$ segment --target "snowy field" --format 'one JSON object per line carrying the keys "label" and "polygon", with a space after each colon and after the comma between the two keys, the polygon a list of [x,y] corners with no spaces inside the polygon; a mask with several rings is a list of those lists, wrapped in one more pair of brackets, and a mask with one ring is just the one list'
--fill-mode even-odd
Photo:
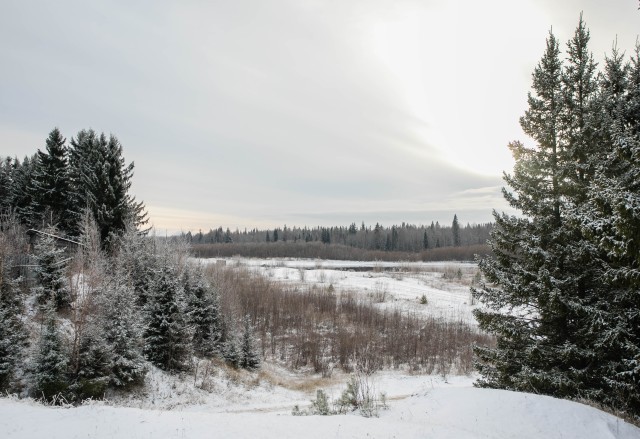
{"label": "snowy field", "polygon": [[[343,261],[299,259],[263,259],[238,257],[225,259],[199,259],[203,264],[215,264],[218,260],[231,267],[244,267],[278,281],[294,284],[315,284],[327,287],[331,285],[337,291],[347,291],[369,297],[381,307],[396,307],[408,312],[419,313],[477,325],[471,311],[478,305],[472,305],[470,287],[478,271],[476,264],[467,262],[419,262]],[[421,305],[420,300],[424,294],[427,300],[427,305]]]}
{"label": "snowy field", "polygon": [[[336,369],[330,378],[293,372],[268,362],[257,372],[230,369],[220,364],[212,365],[203,360],[196,370],[177,378],[152,367],[147,375],[144,388],[134,393],[124,395],[112,394],[103,402],[94,402],[78,407],[46,407],[29,400],[0,398],[0,438],[16,439],[131,438],[418,438],[521,438],[640,439],[640,429],[613,416],[586,405],[538,395],[473,388],[476,377],[415,375],[401,371],[380,371],[369,380],[376,394],[385,393],[388,408],[379,410],[379,417],[366,418],[355,413],[331,416],[292,416],[294,406],[307,410],[318,389],[323,389],[332,400],[338,399],[345,388],[349,375]],[[222,260],[200,260],[208,265],[214,263],[259,272],[276,281],[293,284],[314,284],[362,295],[381,307],[398,307],[404,310],[474,323],[471,311],[476,307],[471,302],[468,286],[477,281],[477,266],[471,263],[401,263],[233,258]],[[428,299],[426,305],[419,302],[423,295]]]}

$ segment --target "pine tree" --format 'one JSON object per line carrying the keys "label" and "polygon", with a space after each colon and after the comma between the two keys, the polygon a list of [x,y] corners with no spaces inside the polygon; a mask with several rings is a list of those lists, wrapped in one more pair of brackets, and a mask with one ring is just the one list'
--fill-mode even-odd
{"label": "pine tree", "polygon": [[40,304],[46,304],[52,299],[57,310],[70,306],[71,301],[70,292],[65,278],[65,274],[67,263],[67,259],[64,254],[64,249],[58,247],[56,241],[57,229],[53,228],[47,228],[42,235],[40,235],[34,249],[37,263],[35,270],[39,281],[39,285],[36,289],[36,296]]}
{"label": "pine tree", "polygon": [[142,351],[142,328],[137,307],[135,303],[135,294],[129,280],[124,274],[122,268],[118,268],[113,275],[103,303],[103,328],[106,341],[110,348],[110,384],[116,387],[125,387],[141,383],[146,373]]}
{"label": "pine tree", "polygon": [[70,231],[73,226],[74,217],[70,214],[68,205],[70,192],[68,174],[68,165],[66,141],[58,129],[54,127],[46,140],[46,147],[45,152],[38,150],[37,155],[38,159],[32,182],[31,190],[34,196],[34,211],[32,221],[41,222],[51,225],[55,225],[59,230]]}
{"label": "pine tree", "polygon": [[111,352],[103,334],[94,317],[87,325],[81,335],[75,357],[76,361],[71,372],[71,383],[68,389],[71,398],[80,401],[87,399],[99,399],[103,397],[110,380]]}
{"label": "pine tree", "polygon": [[117,247],[118,260],[122,263],[123,270],[127,272],[127,276],[131,283],[134,289],[137,304],[142,305],[146,304],[150,295],[155,273],[158,269],[158,262],[155,253],[155,245],[154,241],[146,238],[143,233],[138,231],[133,223],[129,223],[126,228],[124,233],[120,238]]}
{"label": "pine tree", "polygon": [[11,275],[11,260],[5,252],[6,244],[3,233],[0,237],[0,391],[5,391],[10,389],[16,371],[21,362],[24,349],[27,345],[28,335],[25,327],[21,319],[22,311],[22,303],[17,282]]}
{"label": "pine tree", "polygon": [[457,213],[454,217],[452,224],[452,237],[453,245],[457,247],[461,245],[460,232],[460,227],[458,222]]}
{"label": "pine tree", "polygon": [[79,132],[75,139],[71,138],[71,148],[69,154],[69,173],[72,186],[72,202],[76,209],[76,217],[80,217],[85,209],[90,209],[98,225],[103,243],[113,242],[113,237],[120,235],[124,232],[128,224],[132,223],[137,228],[144,226],[147,220],[143,202],[137,202],[133,196],[129,194],[134,167],[133,163],[126,164],[122,154],[122,146],[114,135],[107,138],[103,133],[99,136],[92,130]]}
{"label": "pine tree", "polygon": [[182,282],[188,304],[188,319],[193,329],[193,335],[192,344],[195,352],[204,356],[209,356],[220,351],[221,331],[219,304],[217,294],[210,289],[205,283],[201,270],[194,271],[191,275],[187,269],[183,276]]}
{"label": "pine tree", "polygon": [[44,321],[36,354],[33,366],[33,378],[34,386],[33,390],[36,397],[42,397],[47,400],[51,400],[55,397],[66,392],[68,386],[67,375],[68,357],[64,349],[59,331],[55,309],[55,303],[49,302],[44,315]]}
{"label": "pine tree", "polygon": [[599,123],[600,113],[597,109],[597,98],[596,64],[588,48],[590,36],[581,13],[579,23],[573,37],[567,44],[567,58],[562,77],[563,108],[562,117],[566,151],[571,159],[564,162],[562,177],[572,183],[572,191],[570,195],[579,203],[584,202],[586,195],[586,187],[594,172],[589,160],[591,156],[598,153],[599,142],[600,138],[595,130]]}
{"label": "pine tree", "polygon": [[236,333],[227,329],[226,329],[223,336],[222,351],[222,356],[226,363],[232,367],[236,368],[240,367],[240,363],[242,359],[242,355],[241,348],[239,345]]}
{"label": "pine tree", "polygon": [[13,183],[11,189],[11,204],[18,219],[24,224],[30,227],[39,226],[35,217],[34,219],[34,211],[38,210],[34,207],[35,199],[31,183],[34,178],[34,171],[37,166],[38,160],[37,155],[32,157],[25,157],[21,163],[16,159],[14,163],[15,167],[13,174]]}
{"label": "pine tree", "polygon": [[591,398],[617,410],[625,411],[635,417],[640,417],[640,296],[640,117],[640,46],[637,46],[630,66],[625,65],[614,49],[613,57],[607,59],[602,84],[607,119],[610,123],[608,135],[612,142],[602,144],[609,147],[597,155],[594,160],[595,178],[590,188],[588,202],[576,209],[574,220],[582,225],[589,242],[592,256],[597,262],[594,272],[602,286],[594,298],[590,321],[591,331],[597,336],[592,346],[596,358]]}
{"label": "pine tree", "polygon": [[585,160],[593,145],[586,127],[589,112],[580,106],[589,100],[569,82],[569,78],[587,85],[591,64],[586,49],[587,33],[581,18],[575,37],[569,45],[569,66],[566,72],[562,71],[557,41],[551,33],[548,39],[545,54],[533,73],[533,93],[529,97],[529,109],[520,122],[524,131],[536,141],[538,147],[530,149],[515,141],[510,146],[516,162],[512,175],[506,175],[505,180],[514,192],[503,191],[506,199],[512,207],[523,212],[521,217],[494,214],[496,224],[490,241],[494,256],[480,261],[480,268],[490,283],[472,293],[487,307],[475,311],[480,328],[498,336],[496,348],[476,348],[478,370],[482,375],[479,385],[571,397],[584,396],[588,391],[594,357],[589,347],[595,338],[587,331],[588,311],[595,292],[594,264],[581,232],[570,220],[572,210],[585,196],[588,177],[593,171]]}
{"label": "pine tree", "polygon": [[144,351],[148,360],[161,369],[169,371],[180,371],[188,368],[191,351],[190,341],[192,337],[191,331],[187,324],[186,317],[184,312],[183,293],[174,273],[166,264],[158,274],[153,286],[153,290],[146,307],[146,326],[144,334],[145,344]]}
{"label": "pine tree", "polygon": [[3,213],[8,212],[11,207],[13,180],[13,173],[14,167],[12,158],[8,157],[4,158],[0,157],[0,214]]}
{"label": "pine tree", "polygon": [[244,316],[244,325],[242,337],[242,343],[240,349],[240,353],[239,366],[245,369],[252,370],[257,369],[260,365],[260,357],[258,353],[251,323],[251,319],[249,315]]}

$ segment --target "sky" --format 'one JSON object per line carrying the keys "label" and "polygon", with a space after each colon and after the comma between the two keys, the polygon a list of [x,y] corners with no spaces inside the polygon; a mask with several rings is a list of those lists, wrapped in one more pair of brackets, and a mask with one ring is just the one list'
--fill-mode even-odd
{"label": "sky", "polygon": [[372,224],[451,222],[455,213],[463,224],[492,221],[492,210],[511,212],[501,196],[502,175],[514,166],[506,145],[513,140],[529,142],[517,122],[525,110],[532,72],[542,55],[550,28],[563,44],[573,35],[581,11],[591,34],[591,51],[600,64],[616,40],[619,48],[630,54],[640,33],[640,13],[637,0],[483,0],[356,0],[112,1],[106,2],[1,0],[0,9],[0,156],[25,156],[45,147],[46,135],[57,126],[68,139],[87,128],[115,135],[123,143],[125,159],[136,163],[132,192],[147,205],[152,224],[161,232],[255,227]]}

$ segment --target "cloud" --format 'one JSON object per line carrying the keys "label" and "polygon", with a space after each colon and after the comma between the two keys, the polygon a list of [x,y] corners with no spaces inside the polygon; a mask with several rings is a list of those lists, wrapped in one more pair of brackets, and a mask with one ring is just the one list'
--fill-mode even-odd
{"label": "cloud", "polygon": [[[136,162],[133,190],[139,200],[146,200],[158,228],[206,228],[219,225],[282,224],[322,222],[326,224],[364,220],[387,222],[445,220],[454,213],[473,221],[490,221],[492,208],[505,208],[498,190],[501,171],[512,166],[506,144],[512,139],[525,139],[517,123],[524,110],[531,72],[542,52],[547,31],[551,25],[562,32],[561,41],[568,39],[581,7],[576,0],[566,3],[494,0],[481,3],[401,0],[347,0],[340,2],[297,0],[214,2],[76,2],[9,2],[0,18],[0,49],[3,54],[3,68],[0,72],[0,137],[4,154],[33,154],[55,125],[69,138],[85,127],[116,134],[123,144],[126,160]],[[589,1],[583,6],[597,52],[617,34],[624,47],[632,47],[628,35],[637,33],[637,20],[621,13],[623,7]]]}

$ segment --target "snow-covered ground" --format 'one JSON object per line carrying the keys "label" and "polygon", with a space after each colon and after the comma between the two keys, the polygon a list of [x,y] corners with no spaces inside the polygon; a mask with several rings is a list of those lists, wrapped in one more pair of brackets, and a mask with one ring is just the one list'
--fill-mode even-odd
{"label": "snow-covered ground", "polygon": [[330,416],[291,416],[292,403],[283,403],[281,390],[273,390],[271,402],[253,403],[253,390],[247,389],[247,402],[233,401],[224,406],[200,404],[168,411],[125,407],[114,407],[101,402],[74,408],[43,407],[32,402],[0,398],[0,436],[9,439],[58,438],[62,439],[85,438],[154,438],[410,438],[530,438],[631,439],[640,438],[640,429],[626,423],[615,417],[585,405],[543,396],[505,391],[472,388],[470,378],[455,378],[447,384],[439,377],[419,377],[387,373],[379,377],[378,387],[387,389],[389,409],[380,411],[379,418],[365,418],[354,414]]}
{"label": "snow-covered ground", "polygon": [[[478,271],[476,263],[464,262],[419,262],[343,261],[303,259],[265,259],[236,257],[224,259],[199,259],[202,264],[214,264],[222,261],[226,266],[243,267],[281,282],[294,283],[315,284],[327,287],[331,285],[337,291],[347,291],[371,297],[381,307],[395,307],[407,311],[454,320],[461,320],[472,325],[476,324],[471,311],[478,306],[472,304],[470,292],[471,282]],[[423,295],[427,298],[427,305],[418,304]]]}
{"label": "snow-covered ground", "polygon": [[[538,395],[473,388],[476,377],[458,376],[420,376],[401,371],[380,371],[370,379],[375,391],[385,393],[389,409],[379,411],[379,417],[365,418],[355,413],[335,416],[292,416],[292,410],[297,404],[304,412],[319,389],[323,389],[331,399],[338,399],[345,388],[349,375],[335,370],[330,379],[293,372],[272,363],[265,363],[258,372],[235,371],[221,364],[210,364],[201,360],[196,370],[177,378],[151,367],[143,388],[133,393],[108,395],[108,401],[90,403],[79,407],[46,407],[30,400],[0,398],[0,438],[16,439],[47,438],[133,438],[406,438],[531,438],[640,439],[640,429],[594,408],[577,403]],[[408,311],[473,322],[469,286],[478,270],[473,263],[403,263],[231,258],[223,261],[225,265],[253,270],[280,282],[316,284],[369,297],[380,307],[398,307]],[[426,296],[428,304],[419,304],[422,295]]]}

